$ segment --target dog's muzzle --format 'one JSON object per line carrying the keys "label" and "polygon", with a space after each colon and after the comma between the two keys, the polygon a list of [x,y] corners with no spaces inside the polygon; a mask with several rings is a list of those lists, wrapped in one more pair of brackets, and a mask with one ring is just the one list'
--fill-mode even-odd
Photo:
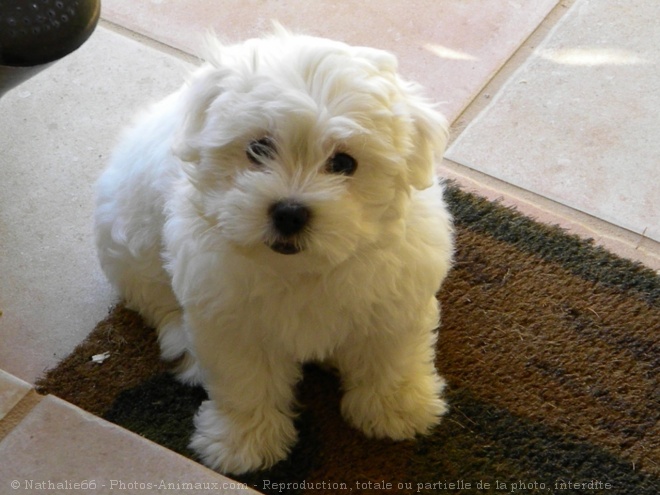
{"label": "dog's muzzle", "polygon": [[268,245],[271,249],[281,254],[297,254],[301,249],[300,245],[296,240],[297,235],[301,233],[308,226],[311,216],[311,212],[309,208],[302,204],[292,201],[283,200],[276,203],[271,206],[269,210],[269,214],[274,229],[278,235],[278,240]]}

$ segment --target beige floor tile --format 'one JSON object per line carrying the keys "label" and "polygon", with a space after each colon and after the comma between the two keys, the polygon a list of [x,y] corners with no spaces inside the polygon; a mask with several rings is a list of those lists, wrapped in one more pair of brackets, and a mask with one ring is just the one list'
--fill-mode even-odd
{"label": "beige floor tile", "polygon": [[656,138],[660,131],[658,82],[660,78],[660,32],[657,28],[660,4],[653,0],[638,0],[631,2],[577,0],[573,7],[556,26],[530,59],[511,77],[489,106],[457,139],[447,155],[451,160],[657,241],[660,240],[660,141]]}
{"label": "beige floor tile", "polygon": [[93,184],[105,163],[119,133],[139,107],[164,95],[179,85],[187,69],[180,60],[100,28],[81,49],[8,93],[0,101],[0,234],[0,368],[30,382],[69,353],[105,315],[114,298],[97,264],[92,234]]}
{"label": "beige floor tile", "polygon": [[4,418],[11,409],[33,388],[27,383],[0,369],[0,421]]}
{"label": "beige floor tile", "polygon": [[75,407],[52,396],[47,396],[26,416],[20,424],[0,442],[0,488],[0,493],[92,493],[101,495],[118,493],[137,494],[143,493],[244,494],[256,493],[187,459]]}
{"label": "beige floor tile", "polygon": [[237,41],[258,35],[270,29],[270,21],[276,19],[291,29],[342,40],[352,44],[367,45],[389,50],[398,55],[403,75],[426,86],[429,97],[444,103],[442,109],[452,121],[557,3],[557,0],[513,1],[491,0],[426,0],[367,2],[355,0],[338,2],[296,0],[284,2],[272,0],[256,2],[238,2],[230,0],[195,0],[187,2],[136,0],[105,0],[102,15],[107,20],[189,53],[197,53],[203,34],[211,28],[223,39]]}

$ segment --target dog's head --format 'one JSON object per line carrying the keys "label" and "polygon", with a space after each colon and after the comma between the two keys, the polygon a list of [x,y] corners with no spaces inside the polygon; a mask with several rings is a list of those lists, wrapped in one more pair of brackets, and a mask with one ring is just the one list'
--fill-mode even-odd
{"label": "dog's head", "polygon": [[405,216],[412,192],[431,186],[435,159],[444,151],[447,134],[445,119],[420,97],[416,87],[397,76],[395,56],[379,50],[352,46],[324,39],[294,35],[279,28],[274,36],[225,47],[214,41],[208,64],[198,70],[182,93],[186,114],[175,152],[184,162],[189,179],[196,188],[197,208],[213,225],[209,235],[219,235],[244,254],[272,261],[272,257],[288,255],[307,267],[341,263],[365,245],[379,246],[398,241],[403,236]]}

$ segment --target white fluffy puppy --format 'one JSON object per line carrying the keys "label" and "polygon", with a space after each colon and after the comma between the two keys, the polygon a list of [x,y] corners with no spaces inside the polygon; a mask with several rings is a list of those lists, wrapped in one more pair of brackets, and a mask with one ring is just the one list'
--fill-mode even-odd
{"label": "white fluffy puppy", "polygon": [[183,381],[203,384],[210,397],[197,412],[191,446],[209,467],[236,474],[270,466],[286,457],[297,436],[293,425],[295,385],[301,377],[301,363],[311,360],[330,362],[340,372],[344,394],[340,408],[346,420],[372,438],[406,439],[428,432],[447,408],[441,396],[444,384],[433,365],[439,310],[435,295],[452,264],[452,226],[434,172],[434,163],[444,150],[447,135],[446,120],[419,96],[417,87],[396,75],[396,58],[387,52],[306,36],[293,35],[279,28],[274,35],[227,47],[215,42],[208,63],[195,72],[188,83],[148,111],[126,135],[98,183],[95,223],[102,268],[125,300],[157,329],[164,359],[183,358],[179,370]]}

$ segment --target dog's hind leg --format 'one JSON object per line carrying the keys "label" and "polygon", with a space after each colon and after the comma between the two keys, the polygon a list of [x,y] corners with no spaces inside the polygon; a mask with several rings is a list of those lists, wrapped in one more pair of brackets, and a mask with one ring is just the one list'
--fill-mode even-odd
{"label": "dog's hind leg", "polygon": [[179,381],[192,385],[201,384],[201,375],[197,360],[192,353],[182,309],[179,304],[169,284],[157,279],[142,280],[134,284],[131,291],[132,297],[127,300],[127,306],[138,311],[150,325],[156,328],[162,358],[167,361],[177,361],[173,370]]}
{"label": "dog's hind leg", "polygon": [[162,358],[167,361],[177,361],[174,371],[181,382],[189,384],[199,384],[201,380],[200,371],[195,358],[191,353],[184,321],[183,311],[171,287],[170,277],[160,263],[160,254],[155,252],[150,256],[143,253],[140,258],[135,258],[125,247],[114,244],[113,249],[101,250],[101,263],[105,273],[125,301],[126,307],[137,312],[145,319],[146,323],[156,329]]}

